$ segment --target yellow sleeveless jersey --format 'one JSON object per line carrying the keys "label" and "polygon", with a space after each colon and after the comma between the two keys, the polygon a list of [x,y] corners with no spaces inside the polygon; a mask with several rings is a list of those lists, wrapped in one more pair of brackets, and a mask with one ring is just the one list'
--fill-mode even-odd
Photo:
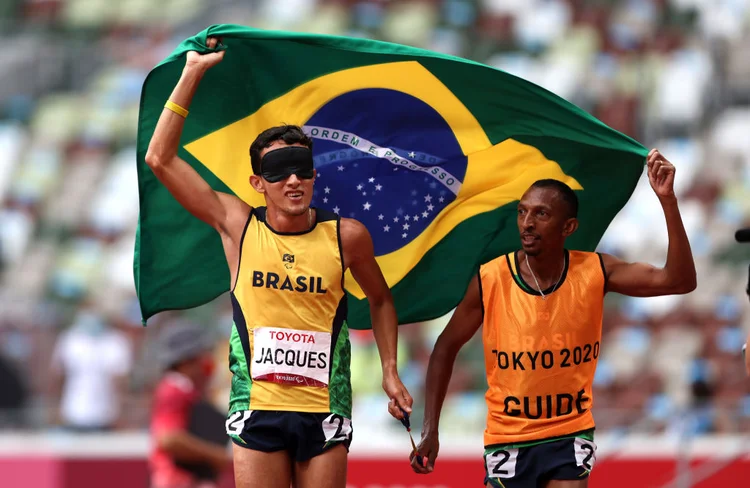
{"label": "yellow sleeveless jersey", "polygon": [[308,412],[334,412],[351,419],[350,346],[346,324],[346,296],[343,287],[343,260],[339,233],[340,221],[338,215],[322,210],[316,210],[316,222],[311,230],[301,233],[280,233],[272,229],[266,221],[266,207],[252,209],[242,238],[239,268],[235,287],[231,294],[234,311],[234,327],[230,343],[230,369],[233,374],[230,401],[230,413],[241,410],[270,410]]}
{"label": "yellow sleeveless jersey", "polygon": [[544,291],[545,298],[521,278],[517,252],[502,256],[480,267],[479,275],[484,315],[483,324],[483,341],[488,388],[486,399],[488,408],[487,427],[484,434],[485,445],[528,442],[565,435],[593,428],[594,422],[591,410],[593,404],[592,385],[600,349],[601,333],[606,277],[600,254],[566,250],[563,274],[558,285]]}

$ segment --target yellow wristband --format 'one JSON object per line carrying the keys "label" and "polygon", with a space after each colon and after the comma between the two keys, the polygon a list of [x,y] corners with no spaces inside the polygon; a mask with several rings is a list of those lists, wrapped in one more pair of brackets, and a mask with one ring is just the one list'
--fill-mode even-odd
{"label": "yellow wristband", "polygon": [[184,118],[186,118],[189,112],[188,110],[175,103],[170,100],[168,100],[164,106],[166,108],[170,110]]}

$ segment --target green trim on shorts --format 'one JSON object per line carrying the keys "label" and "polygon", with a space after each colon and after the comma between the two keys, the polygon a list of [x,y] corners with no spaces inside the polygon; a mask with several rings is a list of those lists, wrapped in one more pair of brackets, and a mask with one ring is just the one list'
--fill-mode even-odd
{"label": "green trim on shorts", "polygon": [[496,444],[485,446],[484,457],[500,449],[519,449],[552,442],[565,439],[581,438],[593,442],[594,440],[594,434],[595,428],[590,429],[566,435],[548,438],[539,440],[518,443],[502,444]]}
{"label": "green trim on shorts", "polygon": [[240,436],[233,434],[228,434],[228,435],[234,442],[245,445],[247,444]]}
{"label": "green trim on shorts", "polygon": [[334,348],[329,387],[329,405],[331,413],[340,415],[348,419],[352,419],[352,394],[350,365],[351,359],[351,347],[349,337],[348,324],[344,320]]}
{"label": "green trim on shorts", "polygon": [[233,323],[229,344],[229,368],[232,374],[228,416],[235,412],[249,410],[250,404],[250,397],[252,385],[252,380],[250,376],[250,372],[240,336],[238,330],[237,325]]}

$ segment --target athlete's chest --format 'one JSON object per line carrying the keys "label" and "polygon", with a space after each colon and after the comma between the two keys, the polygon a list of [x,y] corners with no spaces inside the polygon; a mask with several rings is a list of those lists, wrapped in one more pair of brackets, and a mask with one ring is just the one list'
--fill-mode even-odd
{"label": "athlete's chest", "polygon": [[248,228],[248,233],[245,237],[240,258],[240,274],[239,279],[243,281],[244,288],[256,293],[263,291],[270,293],[281,292],[291,294],[326,295],[331,288],[340,288],[343,271],[337,236],[327,233],[320,229],[301,235],[277,235],[261,228]]}
{"label": "athlete's chest", "polygon": [[601,297],[585,286],[578,286],[573,279],[566,281],[560,288],[544,296],[530,294],[512,282],[498,283],[499,288],[492,293],[492,299],[485,311],[485,327],[484,340],[494,344],[501,344],[515,350],[557,350],[583,343],[592,343],[600,339],[601,331],[602,309]]}

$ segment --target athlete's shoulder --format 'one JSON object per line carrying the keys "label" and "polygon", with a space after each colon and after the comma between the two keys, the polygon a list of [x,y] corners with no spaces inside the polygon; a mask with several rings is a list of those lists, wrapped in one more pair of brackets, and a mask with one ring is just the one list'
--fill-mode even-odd
{"label": "athlete's shoulder", "polygon": [[353,263],[362,259],[368,260],[374,256],[374,245],[370,234],[365,225],[355,219],[345,218],[341,218],[339,224],[339,230],[340,250],[348,268]]}
{"label": "athlete's shoulder", "polygon": [[566,250],[569,254],[570,258],[587,259],[593,258],[598,259],[599,253],[597,252],[586,251],[574,250]]}
{"label": "athlete's shoulder", "polygon": [[500,255],[482,264],[482,266],[490,267],[503,266],[507,266],[507,263],[512,262],[515,258],[515,251]]}
{"label": "athlete's shoulder", "polygon": [[602,254],[598,252],[576,251],[568,250],[569,260],[568,269],[574,276],[581,277],[587,277],[586,280],[591,286],[595,288],[599,286],[600,281],[605,282],[601,289],[606,289],[608,277],[606,263],[606,254]]}
{"label": "athlete's shoulder", "polygon": [[509,263],[512,263],[515,258],[515,252],[503,254],[480,265],[480,277],[484,277],[488,274],[496,274],[508,269]]}
{"label": "athlete's shoulder", "polygon": [[340,232],[342,240],[358,242],[364,239],[371,239],[369,232],[364,224],[355,219],[347,218],[340,218],[335,216],[340,219]]}
{"label": "athlete's shoulder", "polygon": [[598,252],[572,250],[568,250],[570,264],[573,265],[578,266],[582,264],[605,270],[605,256]]}

